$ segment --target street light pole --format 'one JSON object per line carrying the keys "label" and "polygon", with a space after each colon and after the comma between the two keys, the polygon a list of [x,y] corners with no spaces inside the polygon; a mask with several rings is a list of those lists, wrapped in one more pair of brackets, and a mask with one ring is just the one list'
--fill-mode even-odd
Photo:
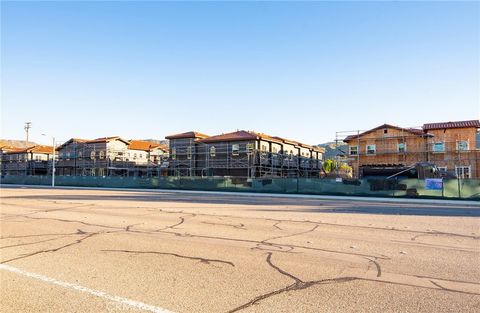
{"label": "street light pole", "polygon": [[52,137],[52,187],[55,187],[55,137]]}
{"label": "street light pole", "polygon": [[[52,173],[51,186],[54,187],[55,187],[55,137],[52,136]],[[46,134],[42,134],[42,136],[47,136]]]}

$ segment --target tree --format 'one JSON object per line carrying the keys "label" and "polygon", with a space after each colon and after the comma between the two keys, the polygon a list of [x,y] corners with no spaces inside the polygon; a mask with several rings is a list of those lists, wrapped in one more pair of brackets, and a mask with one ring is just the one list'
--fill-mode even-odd
{"label": "tree", "polygon": [[328,159],[324,162],[323,167],[323,169],[326,174],[328,174],[332,172],[335,168],[335,161],[330,159]]}

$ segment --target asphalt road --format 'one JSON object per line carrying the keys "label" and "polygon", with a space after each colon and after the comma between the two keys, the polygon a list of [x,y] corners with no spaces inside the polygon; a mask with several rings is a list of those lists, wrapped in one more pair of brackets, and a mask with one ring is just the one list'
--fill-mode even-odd
{"label": "asphalt road", "polygon": [[156,192],[56,189],[1,188],[0,283],[0,312],[436,312],[479,312],[480,306],[480,208],[466,205],[412,204],[331,200]]}

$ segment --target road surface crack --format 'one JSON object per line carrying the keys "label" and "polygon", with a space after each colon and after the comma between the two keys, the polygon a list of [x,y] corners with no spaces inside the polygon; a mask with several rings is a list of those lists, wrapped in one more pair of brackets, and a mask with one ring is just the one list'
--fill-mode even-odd
{"label": "road surface crack", "polygon": [[290,278],[290,279],[294,280],[294,283],[285,287],[275,290],[271,292],[260,295],[252,299],[244,304],[237,307],[228,311],[228,313],[236,312],[242,310],[258,303],[261,301],[276,295],[291,291],[294,291],[306,289],[312,286],[324,284],[343,283],[359,279],[355,277],[343,277],[328,279],[309,281],[304,281],[292,274],[284,270],[272,263],[271,258],[273,253],[269,252],[267,256],[266,262],[279,273]]}
{"label": "road surface crack", "polygon": [[107,252],[117,252],[121,253],[142,254],[151,254],[162,255],[173,256],[175,257],[201,261],[199,262],[207,264],[214,263],[221,263],[229,265],[233,267],[235,267],[234,263],[227,261],[217,259],[213,259],[200,257],[195,257],[177,254],[178,253],[171,253],[155,251],[145,251],[125,250],[121,250],[105,249],[107,250],[102,250],[100,251]]}

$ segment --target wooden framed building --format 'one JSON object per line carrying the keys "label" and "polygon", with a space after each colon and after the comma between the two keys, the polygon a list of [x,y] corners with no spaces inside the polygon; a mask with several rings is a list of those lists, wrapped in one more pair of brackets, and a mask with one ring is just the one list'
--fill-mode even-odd
{"label": "wooden framed building", "polygon": [[209,136],[195,131],[165,137],[170,141],[170,176],[223,176],[246,177],[319,177],[321,172],[324,149],[281,138],[254,132],[241,130],[239,131],[213,136]]}
{"label": "wooden framed building", "polygon": [[444,172],[454,173],[457,177],[464,178],[480,178],[480,120],[465,121],[433,123],[424,124],[422,129],[432,135],[427,142],[427,161],[433,163]]}
{"label": "wooden framed building", "polygon": [[2,168],[2,175],[47,175],[51,169],[49,165],[54,157],[53,152],[53,147],[51,146],[36,145],[28,148],[13,148],[2,151],[2,160],[1,164]]}
{"label": "wooden framed building", "polygon": [[463,178],[475,178],[480,177],[480,153],[478,140],[480,124],[478,120],[425,124],[420,128],[406,128],[385,124],[372,129],[347,136],[343,141],[349,145],[347,153],[350,165],[353,169],[354,176],[358,177],[373,176],[390,176],[409,168],[418,163],[432,163],[440,170]]}
{"label": "wooden framed building", "polygon": [[201,176],[205,166],[205,161],[203,156],[206,154],[206,147],[199,140],[209,137],[208,135],[193,131],[172,135],[164,137],[169,140],[169,175],[174,176]]}
{"label": "wooden framed building", "polygon": [[59,157],[57,164],[57,175],[62,175],[73,176],[77,175],[84,176],[155,176],[160,175],[162,162],[166,161],[168,157],[168,149],[159,144],[154,144],[148,141],[136,140],[125,140],[120,137],[116,136],[114,137],[104,137],[91,140],[85,139],[72,138],[57,148]]}

